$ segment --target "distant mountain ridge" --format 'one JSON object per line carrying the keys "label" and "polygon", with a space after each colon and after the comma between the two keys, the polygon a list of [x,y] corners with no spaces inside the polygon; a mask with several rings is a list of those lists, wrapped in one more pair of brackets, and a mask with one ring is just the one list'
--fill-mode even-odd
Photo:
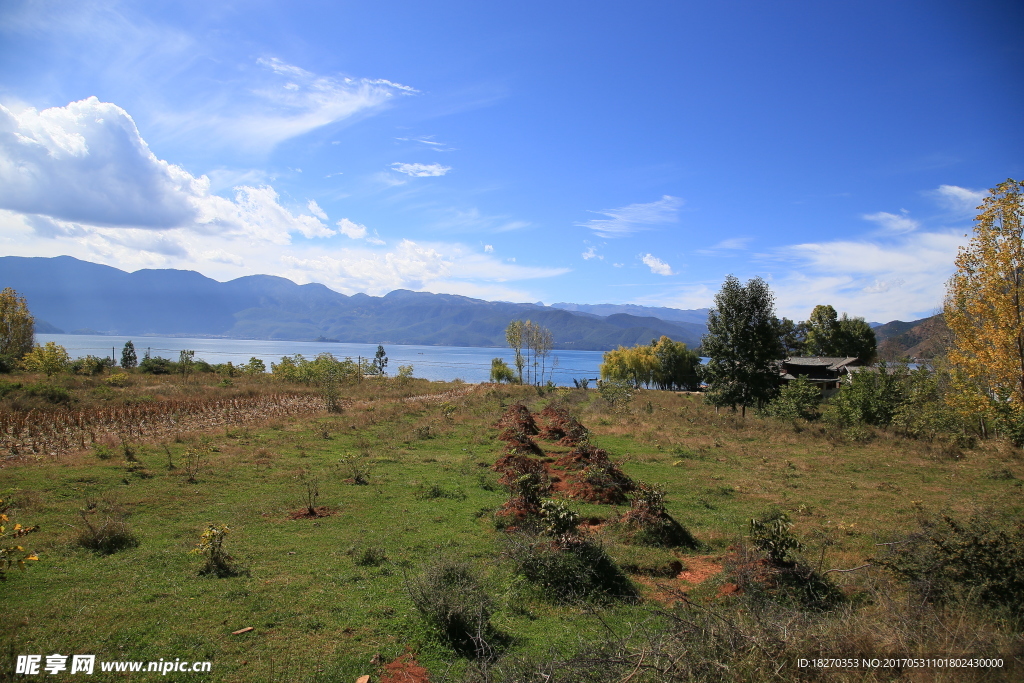
{"label": "distant mountain ridge", "polygon": [[[109,334],[196,336],[283,340],[335,339],[344,342],[491,347],[505,347],[504,331],[511,319],[530,319],[550,329],[557,349],[606,350],[650,341],[664,335],[695,348],[706,331],[703,321],[667,320],[649,314],[653,309],[638,306],[605,315],[525,303],[491,302],[455,295],[396,290],[382,297],[340,294],[321,284],[300,285],[279,276],[251,275],[222,283],[190,270],[146,269],[131,273],[69,257],[39,258],[0,256],[0,287],[12,287],[26,297],[31,312],[51,330],[97,330]],[[694,311],[676,311],[681,317]]]}
{"label": "distant mountain ridge", "polygon": [[875,329],[879,359],[892,361],[907,357],[929,359],[946,351],[951,343],[951,334],[941,313],[930,317],[909,322],[893,321]]}

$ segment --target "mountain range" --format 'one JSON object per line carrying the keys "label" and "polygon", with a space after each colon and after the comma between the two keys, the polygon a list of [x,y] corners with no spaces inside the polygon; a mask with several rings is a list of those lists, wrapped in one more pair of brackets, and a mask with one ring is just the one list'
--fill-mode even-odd
{"label": "mountain range", "polygon": [[706,330],[706,309],[688,311],[627,305],[538,304],[482,301],[464,296],[397,290],[380,297],[363,294],[343,295],[321,284],[297,284],[280,276],[252,275],[221,283],[191,270],[147,269],[130,272],[69,257],[37,258],[0,256],[0,287],[11,287],[26,298],[30,310],[37,319],[37,331],[131,335],[188,336],[283,340],[331,340],[346,342],[489,347],[505,347],[505,329],[511,320],[532,320],[551,330],[555,349],[606,350],[648,342],[663,335],[696,348]]}

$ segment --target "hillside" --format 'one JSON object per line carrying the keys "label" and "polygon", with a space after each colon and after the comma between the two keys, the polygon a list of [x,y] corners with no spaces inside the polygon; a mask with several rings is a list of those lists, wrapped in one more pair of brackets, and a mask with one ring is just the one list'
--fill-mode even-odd
{"label": "hillside", "polygon": [[[705,331],[704,324],[665,320],[654,316],[619,313],[604,316],[533,304],[485,301],[462,296],[397,290],[382,297],[340,294],[320,284],[299,285],[280,276],[252,275],[222,283],[193,271],[144,269],[131,273],[65,256],[50,258],[0,257],[0,287],[12,287],[27,298],[32,313],[47,325],[67,331],[92,330],[113,334],[195,336],[282,340],[333,339],[344,342],[489,347],[505,347],[504,330],[512,319],[530,319],[550,329],[557,349],[605,350],[645,343],[663,335],[696,347]],[[651,310],[636,306],[636,314]]]}
{"label": "hillside", "polygon": [[894,321],[880,327],[875,330],[878,341],[878,353],[880,359],[890,361],[906,357],[930,359],[944,352],[950,343],[950,333],[941,313],[931,317],[911,322]]}

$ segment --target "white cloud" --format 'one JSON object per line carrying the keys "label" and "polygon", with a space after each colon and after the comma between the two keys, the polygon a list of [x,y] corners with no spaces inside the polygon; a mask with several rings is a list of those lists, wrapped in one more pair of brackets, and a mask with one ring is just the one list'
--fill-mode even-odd
{"label": "white cloud", "polygon": [[652,273],[664,276],[669,276],[673,275],[671,267],[666,263],[649,253],[647,253],[641,259],[643,263],[649,267]]}
{"label": "white cloud", "polygon": [[355,223],[347,218],[344,218],[337,222],[340,233],[352,239],[361,239],[367,237],[367,228],[363,225]]}
{"label": "white cloud", "polygon": [[328,216],[318,204],[315,200],[309,200],[307,206],[311,214],[324,221],[328,220]]}
{"label": "white cloud", "polygon": [[396,162],[391,165],[391,168],[396,171],[414,177],[434,177],[446,175],[452,168],[436,163],[431,164],[409,163],[402,163]]}
{"label": "white cloud", "polygon": [[236,186],[233,201],[210,193],[210,180],[205,176],[196,178],[182,168],[157,158],[140,135],[130,115],[118,106],[92,98],[45,110],[27,109],[16,115],[0,105],[0,209],[47,217],[51,223],[35,222],[42,234],[111,228],[160,231],[181,230],[232,237],[254,238],[286,245],[296,233],[311,239],[335,234],[313,215],[295,215],[279,203],[279,196],[272,187]]}
{"label": "white cloud", "polygon": [[603,238],[626,237],[638,231],[648,229],[652,226],[676,222],[678,218],[678,211],[683,202],[678,198],[667,195],[654,202],[633,204],[619,208],[591,212],[603,215],[609,218],[595,219],[576,225],[590,229]]}
{"label": "white cloud", "polygon": [[604,256],[597,254],[595,246],[589,246],[580,256],[585,260],[589,260],[595,258],[602,260],[604,259]]}
{"label": "white cloud", "polygon": [[711,247],[711,249],[718,250],[740,250],[745,249],[747,245],[753,238],[731,238],[722,241]]}
{"label": "white cloud", "polygon": [[863,215],[863,219],[875,222],[881,226],[886,233],[895,234],[901,234],[911,232],[918,229],[920,226],[919,222],[906,216],[907,212],[903,210],[900,215],[884,212]]}
{"label": "white cloud", "polygon": [[943,205],[952,210],[962,214],[972,214],[989,194],[987,190],[973,190],[953,185],[944,185],[931,192],[933,196],[937,197]]}
{"label": "white cloud", "polygon": [[488,245],[484,245],[484,252],[487,253],[493,253],[494,249],[493,245],[487,244]]}

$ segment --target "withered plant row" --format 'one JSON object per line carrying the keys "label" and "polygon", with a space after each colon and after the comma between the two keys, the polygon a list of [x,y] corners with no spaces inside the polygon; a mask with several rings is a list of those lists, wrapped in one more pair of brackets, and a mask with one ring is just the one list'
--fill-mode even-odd
{"label": "withered plant row", "polygon": [[57,457],[71,450],[87,448],[92,443],[114,440],[132,440],[174,437],[182,433],[232,425],[242,425],[301,414],[323,411],[323,400],[318,396],[300,393],[273,393],[223,399],[167,400],[137,405],[70,410],[44,411],[0,411],[0,457],[31,454]]}

